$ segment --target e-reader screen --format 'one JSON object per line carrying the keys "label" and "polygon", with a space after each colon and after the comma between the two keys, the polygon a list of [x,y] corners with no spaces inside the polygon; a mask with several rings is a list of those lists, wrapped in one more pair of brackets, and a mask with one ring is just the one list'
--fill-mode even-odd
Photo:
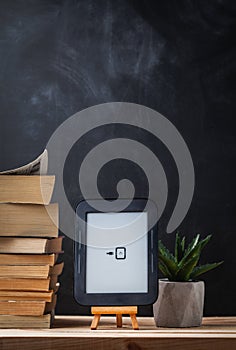
{"label": "e-reader screen", "polygon": [[86,293],[147,293],[148,289],[148,241],[147,212],[121,212],[119,213],[87,213],[87,220],[86,245]]}

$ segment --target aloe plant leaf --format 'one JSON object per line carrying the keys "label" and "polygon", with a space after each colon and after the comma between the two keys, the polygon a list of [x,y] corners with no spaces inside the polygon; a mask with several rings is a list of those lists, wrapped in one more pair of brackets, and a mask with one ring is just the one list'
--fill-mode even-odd
{"label": "aloe plant leaf", "polygon": [[181,260],[178,265],[178,270],[181,270],[188,262],[189,261],[196,257],[197,256],[199,260],[200,254],[200,245],[198,244],[194,249],[190,251],[186,254],[185,254]]}
{"label": "aloe plant leaf", "polygon": [[182,241],[180,235],[179,236],[179,232],[176,233],[175,248],[175,258],[177,262],[180,262],[184,255],[185,245],[185,237],[182,238]]}
{"label": "aloe plant leaf", "polygon": [[177,281],[181,281],[186,282],[184,281],[189,281],[191,275],[193,270],[196,266],[199,260],[199,255],[195,255],[185,263],[185,265],[180,268],[177,273],[175,277],[176,282]]}
{"label": "aloe plant leaf", "polygon": [[199,242],[199,239],[200,235],[197,235],[193,240],[188,247],[184,256],[182,259],[179,263],[179,269],[180,269],[186,264],[188,260],[190,260],[195,256],[197,255],[199,257],[201,253],[202,250],[209,241],[211,239],[211,235],[209,235],[205,238]]}
{"label": "aloe plant leaf", "polygon": [[203,239],[199,241],[200,235],[198,234],[194,238],[187,248],[185,248],[185,236],[181,240],[179,233],[177,233],[175,243],[174,254],[172,254],[164,244],[159,240],[159,268],[165,277],[172,281],[177,281],[184,282],[194,278],[222,264],[223,262],[207,264],[201,266],[197,266],[202,250],[209,241],[211,239],[211,235],[209,235]]}
{"label": "aloe plant leaf", "polygon": [[168,269],[166,265],[161,262],[159,262],[158,265],[159,269],[165,277],[166,277],[170,280],[172,277],[172,276]]}
{"label": "aloe plant leaf", "polygon": [[189,253],[190,252],[195,248],[198,243],[200,236],[200,234],[197,234],[196,236],[188,246],[186,250],[185,249],[185,254]]}
{"label": "aloe plant leaf", "polygon": [[203,274],[204,273],[209,271],[219,266],[224,262],[222,261],[217,263],[213,263],[197,266],[195,267],[192,272],[190,277],[193,279]]}
{"label": "aloe plant leaf", "polygon": [[164,244],[159,240],[158,244],[159,246],[159,251],[160,255],[165,255],[171,260],[176,263],[176,260],[174,256]]}
{"label": "aloe plant leaf", "polygon": [[181,243],[182,257],[183,257],[185,249],[185,235],[182,239]]}
{"label": "aloe plant leaf", "polygon": [[175,246],[175,257],[176,261],[182,260],[181,259],[182,251],[181,244],[181,240],[179,234],[179,232],[176,233]]}
{"label": "aloe plant leaf", "polygon": [[203,249],[210,240],[212,236],[213,235],[208,235],[205,239],[201,240],[200,244],[201,242],[201,251]]}
{"label": "aloe plant leaf", "polygon": [[163,242],[159,241],[159,259],[162,263],[162,264],[166,265],[167,268],[172,276],[174,276],[178,268],[178,265],[174,256],[169,251],[162,243]]}

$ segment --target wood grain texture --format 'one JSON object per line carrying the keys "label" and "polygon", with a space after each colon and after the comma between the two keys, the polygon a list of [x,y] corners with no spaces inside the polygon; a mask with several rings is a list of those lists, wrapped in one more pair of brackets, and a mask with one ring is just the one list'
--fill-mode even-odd
{"label": "wood grain texture", "polygon": [[146,350],[158,349],[163,350],[167,349],[206,350],[210,350],[214,349],[219,350],[234,349],[236,346],[236,317],[223,317],[205,318],[201,327],[185,329],[175,329],[155,328],[154,319],[149,317],[146,318],[138,317],[140,329],[135,332],[132,328],[130,318],[126,317],[123,318],[123,328],[117,330],[115,318],[103,317],[100,321],[100,328],[95,332],[90,330],[90,325],[93,317],[83,316],[56,316],[53,329],[48,330],[44,329],[38,330],[10,330],[8,329],[0,331],[0,346],[1,350],[6,350],[16,348],[32,349],[36,350],[57,348],[59,350],[65,349],[72,350],[84,349],[85,350],[99,349]]}

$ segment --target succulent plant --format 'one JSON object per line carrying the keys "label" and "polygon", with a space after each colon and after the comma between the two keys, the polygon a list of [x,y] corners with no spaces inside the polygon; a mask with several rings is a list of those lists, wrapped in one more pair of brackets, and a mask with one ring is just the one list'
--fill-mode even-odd
{"label": "succulent plant", "polygon": [[203,249],[209,241],[211,239],[211,235],[209,235],[205,238],[200,240],[200,235],[198,234],[194,238],[190,244],[186,248],[185,245],[186,240],[183,236],[182,239],[177,231],[175,242],[174,254],[171,253],[159,239],[159,268],[165,277],[169,279],[170,281],[183,282],[194,280],[204,273],[209,271],[215,268],[223,263],[223,261],[202,265],[198,265],[200,256]]}

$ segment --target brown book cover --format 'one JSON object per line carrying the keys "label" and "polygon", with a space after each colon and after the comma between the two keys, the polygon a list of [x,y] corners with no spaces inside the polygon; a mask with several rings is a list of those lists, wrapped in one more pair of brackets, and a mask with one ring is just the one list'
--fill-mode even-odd
{"label": "brown book cover", "polygon": [[46,206],[42,205],[32,204],[0,204],[0,236],[37,237],[58,237],[58,222],[59,220],[58,216],[59,211],[57,202]]}
{"label": "brown book cover", "polygon": [[58,254],[0,254],[0,264],[3,265],[46,265],[53,266],[56,262],[58,258]]}
{"label": "brown book cover", "polygon": [[4,277],[13,278],[47,278],[52,275],[56,275],[57,276],[61,274],[63,270],[64,263],[62,262],[52,267],[48,265],[0,265],[0,278]]}
{"label": "brown book cover", "polygon": [[0,278],[5,278],[3,277],[12,278],[44,278],[44,279],[48,278],[50,269],[49,265],[36,265],[38,266],[30,265],[0,265]]}
{"label": "brown book cover", "polygon": [[62,252],[62,235],[61,237],[49,239],[43,238],[29,238],[7,237],[0,237],[0,253],[11,253],[16,254],[20,253],[25,254],[33,254],[54,253],[58,253]]}
{"label": "brown book cover", "polygon": [[40,316],[26,316],[6,315],[0,315],[0,328],[36,328],[34,329],[41,328],[50,328],[52,324],[53,318],[53,313],[49,314],[47,314]]}
{"label": "brown book cover", "polygon": [[51,290],[43,292],[37,291],[24,291],[6,290],[0,290],[0,301],[8,301],[12,300],[15,301],[19,300],[24,301],[44,301],[48,303],[52,302],[53,296],[53,291]]}
{"label": "brown book cover", "polygon": [[29,279],[23,278],[25,279],[19,278],[0,278],[0,290],[8,290],[29,291],[47,291],[53,288],[49,288],[50,280],[50,278],[46,279]]}
{"label": "brown book cover", "polygon": [[46,302],[42,301],[25,301],[19,300],[15,301],[0,301],[0,314],[3,315],[16,315],[35,316],[39,316],[44,314],[46,305]]}
{"label": "brown book cover", "polygon": [[55,181],[55,176],[49,175],[42,175],[44,176],[36,175],[0,175],[0,203],[23,203],[42,204],[46,205],[50,203],[54,187]]}

